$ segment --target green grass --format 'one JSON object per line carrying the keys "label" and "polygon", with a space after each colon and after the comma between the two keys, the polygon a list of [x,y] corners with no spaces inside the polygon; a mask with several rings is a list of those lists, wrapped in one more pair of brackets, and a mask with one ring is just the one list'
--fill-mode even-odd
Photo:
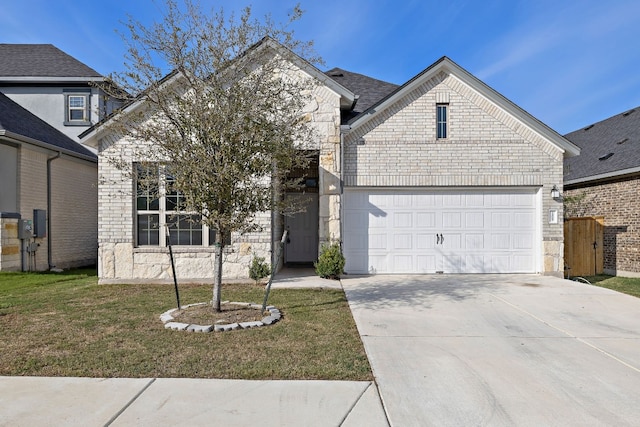
{"label": "green grass", "polygon": [[[59,274],[13,273],[0,273],[0,375],[123,377],[164,377],[281,379],[372,380],[372,374],[344,294],[341,290],[301,289],[273,289],[268,302],[280,308],[284,318],[275,325],[247,330],[204,334],[166,330],[158,318],[160,314],[176,305],[173,285],[98,285],[94,270],[84,269]],[[223,285],[222,299],[262,303],[264,287],[251,285]],[[182,305],[210,300],[212,288],[208,285],[181,285],[180,289]]]}
{"label": "green grass", "polygon": [[640,297],[640,278],[629,278],[604,275],[598,275],[596,276],[589,276],[585,278],[594,285],[610,289],[630,295],[637,297]]}

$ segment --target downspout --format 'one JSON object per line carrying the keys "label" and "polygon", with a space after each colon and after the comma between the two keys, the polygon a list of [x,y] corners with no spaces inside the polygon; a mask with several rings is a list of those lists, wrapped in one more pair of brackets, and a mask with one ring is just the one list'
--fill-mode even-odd
{"label": "downspout", "polygon": [[51,208],[52,204],[51,189],[51,164],[53,160],[60,158],[62,154],[59,150],[55,156],[47,159],[47,215],[48,219],[47,224],[47,251],[48,271],[55,267],[52,263],[52,248],[51,229],[52,231],[51,222]]}

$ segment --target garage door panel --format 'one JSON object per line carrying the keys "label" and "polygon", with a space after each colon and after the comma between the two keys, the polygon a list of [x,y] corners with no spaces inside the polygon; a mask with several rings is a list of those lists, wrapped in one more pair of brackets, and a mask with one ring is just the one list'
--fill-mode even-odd
{"label": "garage door panel", "polygon": [[415,195],[414,196],[414,205],[416,208],[435,207],[436,205],[436,199],[434,195],[430,194],[417,194]]}
{"label": "garage door panel", "polygon": [[419,228],[436,228],[436,216],[435,212],[416,212],[416,226]]}
{"label": "garage door panel", "polygon": [[480,250],[485,248],[485,235],[480,233],[469,233],[465,235],[465,246],[464,246],[466,250]]}
{"label": "garage door panel", "polygon": [[525,212],[523,213],[513,213],[513,226],[519,228],[525,228],[530,229],[534,226],[535,222],[535,213]]}
{"label": "garage door panel", "polygon": [[466,212],[464,218],[465,216],[465,228],[470,229],[476,228],[477,229],[484,229],[485,227],[484,222],[485,224],[485,218],[484,212]]}
{"label": "garage door panel", "polygon": [[413,240],[414,236],[410,233],[406,233],[404,234],[394,234],[393,240],[394,244],[393,250],[413,249]]}
{"label": "garage door panel", "polygon": [[516,255],[511,258],[511,264],[510,269],[515,273],[525,273],[530,272],[530,270],[533,260],[531,256],[526,256]]}
{"label": "garage door panel", "polygon": [[462,248],[462,244],[463,238],[462,234],[451,233],[447,233],[442,235],[442,239],[440,245],[440,249],[446,252],[457,251]]}
{"label": "garage door panel", "polygon": [[510,256],[505,254],[506,255],[494,255],[491,257],[490,270],[491,273],[508,272],[512,271],[510,263]]}
{"label": "garage door panel", "polygon": [[466,195],[465,196],[465,201],[464,205],[468,207],[481,207],[485,206],[485,198],[484,194],[468,194]]}
{"label": "garage door panel", "polygon": [[445,229],[458,229],[462,227],[462,214],[459,212],[455,212],[449,211],[447,212],[443,212],[442,217],[442,227]]}
{"label": "garage door panel", "polygon": [[462,206],[463,205],[462,200],[463,202],[463,195],[459,194],[443,194],[442,197],[442,206],[447,207],[453,206],[458,207]]}
{"label": "garage door panel", "polygon": [[443,272],[448,273],[463,273],[462,265],[463,267],[463,257],[460,255],[443,255]]}
{"label": "garage door panel", "polygon": [[426,191],[399,189],[357,190],[348,188],[345,192],[345,227],[344,250],[347,263],[345,270],[350,273],[430,273],[441,271],[448,273],[481,273],[536,272],[539,256],[538,230],[539,212],[535,190],[476,190]]}
{"label": "garage door panel", "polygon": [[523,249],[533,249],[534,243],[531,234],[513,234],[513,244],[512,248],[516,250]]}
{"label": "garage door panel", "polygon": [[506,229],[511,227],[511,214],[508,212],[493,212],[489,215],[491,215],[491,227],[494,229]]}
{"label": "garage door panel", "polygon": [[491,248],[495,250],[495,249],[500,250],[506,250],[510,249],[511,245],[511,238],[510,234],[501,233],[499,234],[491,234]]}
{"label": "garage door panel", "polygon": [[403,195],[394,195],[393,198],[393,207],[396,208],[408,208],[412,207],[413,196],[409,194],[405,194]]}
{"label": "garage door panel", "polygon": [[365,274],[367,272],[377,273],[394,272],[389,268],[388,263],[388,255],[369,255],[369,262],[367,265],[368,267],[364,270]]}
{"label": "garage door panel", "polygon": [[416,261],[417,273],[434,273],[436,270],[436,255],[416,255]]}
{"label": "garage door panel", "polygon": [[489,273],[488,263],[486,259],[487,257],[481,254],[471,254],[464,257],[464,273]]}
{"label": "garage door panel", "polygon": [[413,263],[413,256],[409,254],[399,254],[393,256],[393,273],[402,273],[408,271],[414,271],[415,269]]}
{"label": "garage door panel", "polygon": [[[387,233],[372,233],[363,239],[364,247],[359,247],[356,249],[366,249],[368,244],[368,247],[375,250],[377,249],[381,250],[385,250],[389,247],[388,244]],[[365,241],[368,240],[368,243]]]}
{"label": "garage door panel", "polygon": [[438,238],[435,234],[431,233],[416,233],[415,236],[416,245],[416,249],[421,250],[431,250],[435,248],[437,244]]}
{"label": "garage door panel", "polygon": [[409,228],[413,227],[413,216],[414,216],[413,212],[397,212],[393,214],[393,228]]}

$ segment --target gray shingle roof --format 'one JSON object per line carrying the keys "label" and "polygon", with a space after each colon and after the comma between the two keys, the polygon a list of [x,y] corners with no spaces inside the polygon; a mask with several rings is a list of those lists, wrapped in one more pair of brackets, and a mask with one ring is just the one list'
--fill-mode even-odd
{"label": "gray shingle roof", "polygon": [[565,181],[581,180],[600,175],[609,175],[621,171],[640,167],[640,106],[568,134],[564,137],[581,148],[581,155],[565,159]]}
{"label": "gray shingle roof", "polygon": [[98,72],[50,44],[0,44],[0,81],[4,77],[61,77],[97,78],[102,77]]}
{"label": "gray shingle roof", "polygon": [[359,97],[354,109],[347,117],[343,117],[343,122],[349,120],[367,109],[399,87],[398,85],[376,79],[360,74],[348,71],[338,68],[334,68],[324,73],[329,77],[349,90]]}
{"label": "gray shingle roof", "polygon": [[4,130],[20,136],[30,138],[40,142],[46,144],[86,157],[97,159],[96,155],[82,145],[68,137],[58,130],[34,115],[13,101],[4,94],[0,93],[0,131]]}

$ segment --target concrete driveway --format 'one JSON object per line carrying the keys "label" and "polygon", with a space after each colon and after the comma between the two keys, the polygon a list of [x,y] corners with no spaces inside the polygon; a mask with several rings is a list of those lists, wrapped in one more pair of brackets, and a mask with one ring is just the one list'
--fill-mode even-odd
{"label": "concrete driveway", "polygon": [[431,275],[427,276],[362,276],[345,278],[342,282],[378,384],[391,426],[640,426],[640,299],[600,288],[555,278],[530,275]]}

